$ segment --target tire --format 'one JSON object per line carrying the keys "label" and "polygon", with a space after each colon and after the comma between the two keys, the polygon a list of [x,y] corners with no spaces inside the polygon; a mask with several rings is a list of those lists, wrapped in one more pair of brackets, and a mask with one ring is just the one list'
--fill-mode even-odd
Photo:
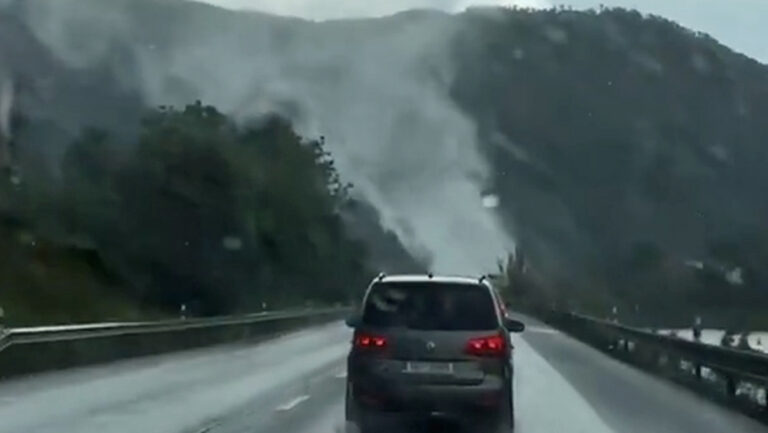
{"label": "tire", "polygon": [[356,423],[349,421],[345,421],[344,433],[361,433],[361,432]]}
{"label": "tire", "polygon": [[506,418],[502,418],[501,416],[494,420],[489,420],[481,424],[480,431],[484,433],[510,433],[512,430]]}
{"label": "tire", "polygon": [[511,378],[507,397],[508,399],[508,413],[506,417],[508,421],[509,431],[514,431],[515,427],[515,408],[514,389]]}
{"label": "tire", "polygon": [[484,431],[494,433],[509,433],[514,431],[515,423],[515,415],[514,396],[512,382],[510,379],[509,385],[505,391],[506,397],[498,409],[498,416],[493,419]]}
{"label": "tire", "polygon": [[364,412],[355,401],[351,394],[349,383],[346,388],[345,401],[345,424],[344,433],[370,433],[373,431],[366,421],[366,417]]}
{"label": "tire", "polygon": [[354,409],[352,407],[353,403],[351,397],[350,388],[350,384],[347,382],[345,394],[345,421],[349,422],[350,421],[354,421],[355,413]]}
{"label": "tire", "polygon": [[513,402],[511,398],[511,394],[507,394],[507,398],[498,406],[495,412],[491,412],[484,416],[483,415],[478,423],[480,427],[479,430],[484,433],[510,433],[514,431],[514,409]]}
{"label": "tire", "polygon": [[344,433],[361,433],[358,423],[359,413],[353,400],[350,391],[350,385],[348,381],[347,383],[345,395],[345,420]]}
{"label": "tire", "polygon": [[376,427],[369,422],[364,415],[362,415],[356,419],[352,420],[347,420],[345,424],[345,433],[377,433],[380,429],[374,428]]}

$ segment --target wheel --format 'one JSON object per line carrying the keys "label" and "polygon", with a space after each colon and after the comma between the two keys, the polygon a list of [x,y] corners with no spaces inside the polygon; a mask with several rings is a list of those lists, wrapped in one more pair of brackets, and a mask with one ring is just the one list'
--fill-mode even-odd
{"label": "wheel", "polygon": [[357,415],[357,411],[354,405],[351,394],[351,386],[348,381],[347,383],[345,395],[345,420],[344,433],[360,433],[360,430],[358,426]]}
{"label": "wheel", "polygon": [[515,394],[510,387],[509,394],[509,413],[507,417],[509,429],[509,431],[515,431]]}
{"label": "wheel", "polygon": [[514,392],[512,384],[512,380],[510,380],[510,384],[507,397],[508,401],[508,413],[506,418],[508,419],[509,430],[514,430],[515,426],[515,415]]}
{"label": "wheel", "polygon": [[500,416],[496,419],[488,420],[485,422],[480,424],[480,431],[484,433],[511,433],[512,429],[507,419]]}
{"label": "wheel", "polygon": [[505,390],[506,397],[498,408],[497,415],[488,420],[488,423],[483,430],[484,432],[495,433],[509,433],[514,431],[515,423],[515,417],[514,396],[512,384],[510,379],[510,384]]}
{"label": "wheel", "polygon": [[381,430],[376,428],[373,424],[366,420],[364,416],[359,417],[361,418],[355,419],[347,419],[345,423],[345,433],[376,433]]}
{"label": "wheel", "polygon": [[370,433],[371,429],[366,422],[364,413],[352,397],[351,386],[348,382],[345,395],[345,424],[344,433]]}
{"label": "wheel", "polygon": [[349,422],[354,420],[355,412],[352,407],[353,403],[351,397],[351,385],[347,381],[345,396],[345,420]]}
{"label": "wheel", "polygon": [[360,430],[355,422],[347,421],[346,420],[344,428],[343,433],[360,433]]}

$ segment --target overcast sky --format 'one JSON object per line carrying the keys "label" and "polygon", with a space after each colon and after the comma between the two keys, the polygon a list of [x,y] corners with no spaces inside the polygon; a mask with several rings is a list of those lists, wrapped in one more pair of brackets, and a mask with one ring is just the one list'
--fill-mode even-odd
{"label": "overcast sky", "polygon": [[481,4],[495,4],[545,7],[552,4],[569,4],[577,8],[597,7],[601,3],[606,5],[636,8],[644,12],[657,14],[674,20],[689,28],[706,32],[728,46],[768,64],[768,0],[495,0],[202,0],[213,4],[235,9],[251,9],[283,15],[297,16],[317,20],[341,18],[386,15],[409,9],[430,7],[453,12],[464,10],[468,5]]}

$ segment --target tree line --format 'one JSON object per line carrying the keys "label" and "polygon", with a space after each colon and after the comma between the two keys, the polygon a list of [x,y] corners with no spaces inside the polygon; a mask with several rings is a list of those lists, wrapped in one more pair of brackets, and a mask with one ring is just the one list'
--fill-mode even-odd
{"label": "tree line", "polygon": [[[274,116],[239,124],[213,107],[197,103],[182,108],[160,107],[145,115],[134,143],[124,143],[103,130],[87,129],[69,146],[55,170],[46,170],[42,166],[26,167],[21,185],[4,182],[0,192],[6,237],[0,247],[10,254],[31,247],[30,242],[18,242],[18,233],[33,233],[38,250],[47,244],[54,252],[51,260],[70,259],[75,249],[96,269],[111,292],[95,295],[92,299],[116,297],[146,310],[171,313],[184,303],[193,315],[223,314],[299,304],[347,302],[357,296],[374,272],[365,243],[349,235],[342,216],[350,204],[350,185],[342,182],[322,139],[305,139],[296,134],[287,120]],[[24,291],[0,288],[0,300],[4,297],[24,298]],[[66,285],[60,288],[76,297],[82,292]],[[41,292],[28,288],[28,298]],[[33,284],[16,280],[15,287]]]}

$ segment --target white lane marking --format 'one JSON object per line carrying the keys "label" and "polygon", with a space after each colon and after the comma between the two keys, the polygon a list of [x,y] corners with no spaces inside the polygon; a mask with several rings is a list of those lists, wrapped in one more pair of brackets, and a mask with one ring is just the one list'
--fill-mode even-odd
{"label": "white lane marking", "polygon": [[311,397],[308,395],[302,395],[276,408],[275,411],[278,412],[290,411],[296,407],[300,404],[309,399]]}
{"label": "white lane marking", "polygon": [[555,329],[542,327],[534,326],[529,326],[525,328],[525,332],[537,333],[544,334],[558,334],[561,332]]}

